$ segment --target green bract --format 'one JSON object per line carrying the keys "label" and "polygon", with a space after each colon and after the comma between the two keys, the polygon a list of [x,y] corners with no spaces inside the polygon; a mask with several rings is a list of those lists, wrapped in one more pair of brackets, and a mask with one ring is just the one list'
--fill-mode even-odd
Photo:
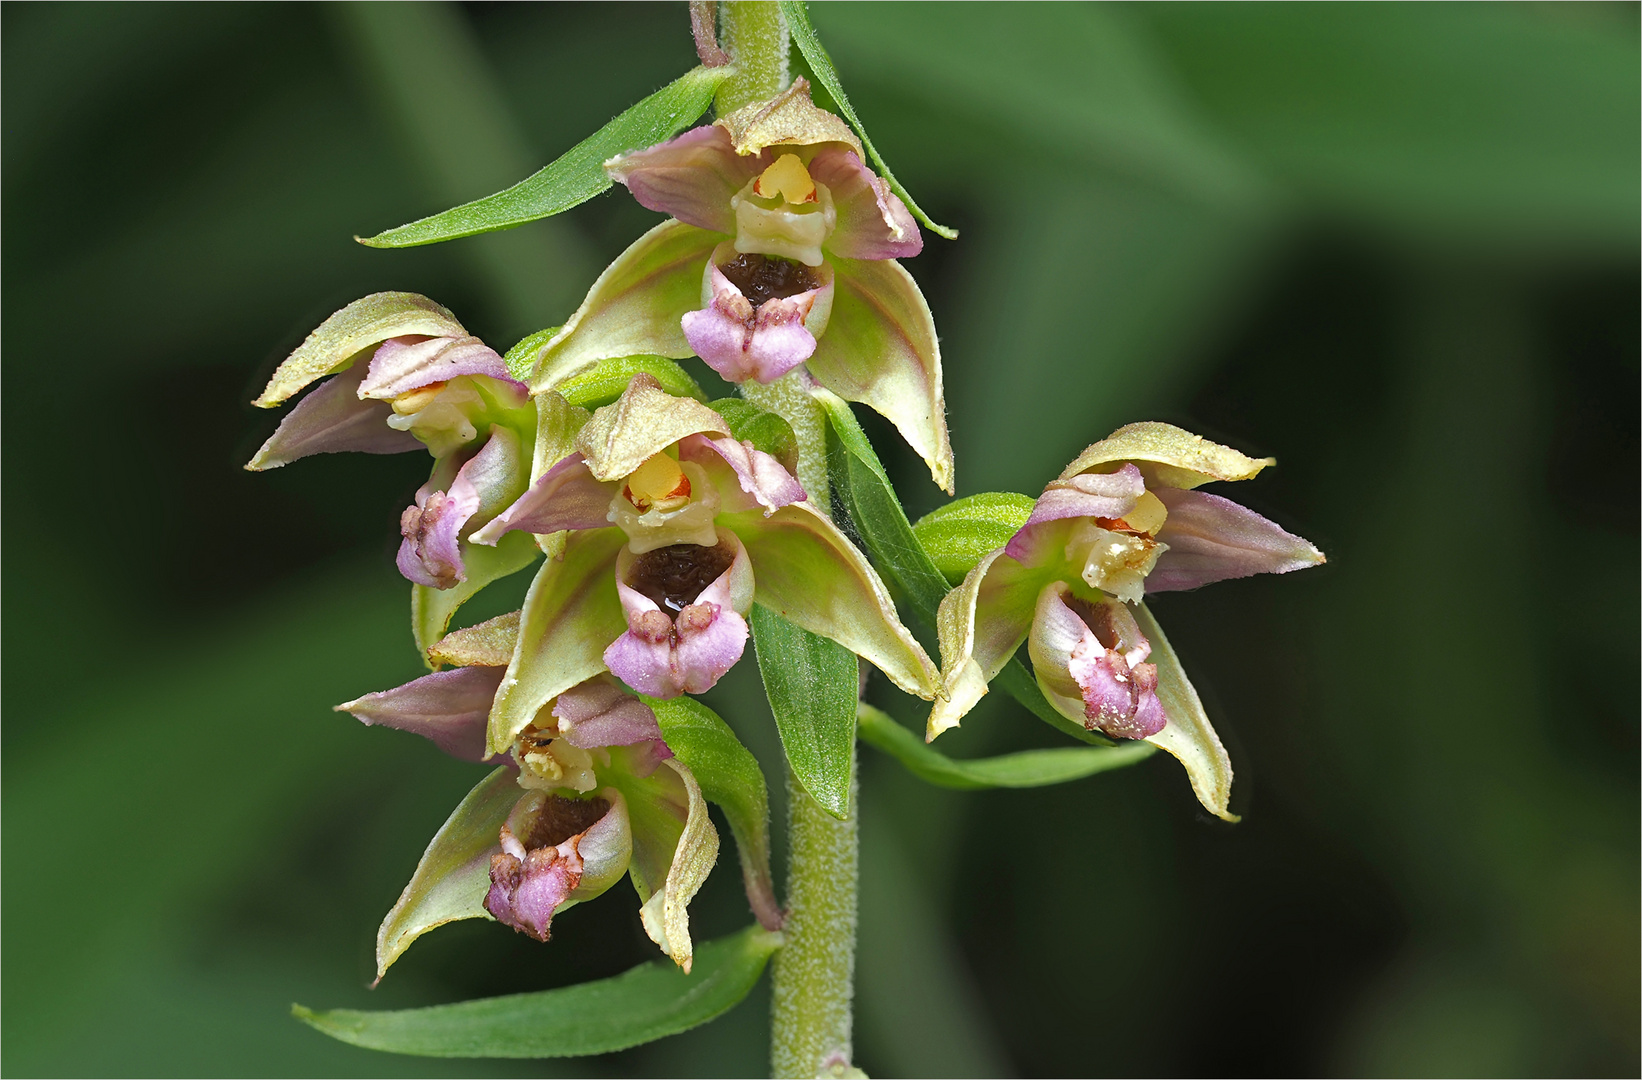
{"label": "green bract", "polygon": [[389,248],[420,246],[510,228],[566,211],[608,189],[612,185],[602,166],[612,156],[668,138],[699,118],[711,104],[715,90],[735,69],[698,67],[636,104],[537,173],[503,191],[359,241],[367,246]]}

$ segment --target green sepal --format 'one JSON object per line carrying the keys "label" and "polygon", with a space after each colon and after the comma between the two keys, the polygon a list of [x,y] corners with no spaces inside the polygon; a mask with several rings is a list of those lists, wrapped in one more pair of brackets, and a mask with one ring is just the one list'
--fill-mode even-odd
{"label": "green sepal", "polygon": [[798,454],[797,440],[790,423],[778,414],[766,411],[746,399],[733,397],[714,400],[708,404],[725,419],[735,439],[752,443],[755,448],[769,454],[779,460],[788,471],[796,473]]}
{"label": "green sepal", "polygon": [[895,758],[910,772],[929,783],[942,787],[970,790],[992,788],[1029,788],[1063,783],[1134,764],[1151,756],[1157,749],[1146,742],[1131,742],[1111,748],[1060,748],[1025,751],[977,760],[955,760],[941,753],[880,710],[864,703],[858,706],[858,732],[862,740]]}
{"label": "green sepal", "polygon": [[1004,546],[1026,522],[1032,511],[1034,500],[1027,496],[1009,492],[988,492],[958,499],[927,514],[911,527],[918,541],[948,582],[955,586],[989,552]]}
{"label": "green sepal", "polygon": [[735,839],[748,897],[760,922],[768,927],[779,925],[780,915],[774,894],[770,860],[769,808],[766,781],[756,759],[717,713],[687,695],[665,700],[639,695],[655,714],[668,747],[694,774],[706,799],[722,808]]}
{"label": "green sepal", "polygon": [[859,666],[856,656],[841,645],[800,628],[761,604],[755,604],[749,617],[758,665],[789,765],[804,790],[829,813],[840,819],[849,818],[857,703],[859,698]]}
{"label": "green sepal", "polygon": [[489,888],[489,855],[498,847],[498,832],[522,794],[515,780],[517,774],[510,768],[500,766],[470,791],[431,840],[404,891],[379,928],[376,943],[377,982],[419,936],[445,923],[470,918],[492,918],[483,905]]}
{"label": "green sepal", "polygon": [[[615,402],[620,398],[634,375],[645,372],[655,378],[662,390],[676,397],[688,397],[706,403],[706,396],[696,381],[675,362],[652,354],[602,359],[592,370],[566,380],[555,388],[571,404],[590,410]],[[552,336],[545,330],[536,345],[538,351]]]}
{"label": "green sepal", "polygon": [[493,547],[470,543],[464,547],[463,556],[466,579],[447,590],[414,583],[411,588],[411,619],[413,635],[419,654],[430,667],[438,667],[429,659],[429,650],[441,640],[458,608],[488,585],[530,566],[542,552],[529,533],[515,532],[506,535]]}
{"label": "green sepal", "polygon": [[836,70],[809,20],[806,3],[801,0],[779,0],[779,6],[786,20],[792,39],[820,85],[827,91],[843,116],[848,120],[859,136],[869,156],[894,193],[899,196],[916,218],[932,231],[946,239],[957,239],[957,230],[937,224],[924,212],[893,174],[871,141],[842,88]]}
{"label": "green sepal", "polygon": [[602,193],[613,185],[603,166],[607,160],[625,152],[650,146],[675,135],[706,113],[720,84],[735,71],[734,67],[696,68],[628,109],[530,177],[498,193],[358,241],[364,245],[381,248],[412,247],[511,228],[565,211]]}
{"label": "green sepal", "polygon": [[351,1045],[410,1055],[459,1058],[528,1058],[573,1057],[613,1052],[685,1031],[714,1019],[739,1003],[757,982],[771,954],[782,944],[782,935],[755,926],[702,946],[697,952],[693,972],[687,975],[666,959],[645,963],[615,977],[547,991],[503,996],[424,1008],[390,1011],[333,1010],[315,1011],[296,1004],[292,1015],[321,1032]]}
{"label": "green sepal", "polygon": [[[874,562],[901,591],[920,617],[933,627],[940,602],[949,590],[948,578],[923,545],[900,504],[884,468],[846,402],[827,391],[818,391],[814,397],[825,407],[829,423],[828,456],[833,488]],[[1018,658],[1010,660],[993,683],[1057,731],[1092,745],[1111,746],[1111,741],[1063,717],[1046,699],[1029,670]],[[1018,497],[1004,495],[995,509],[1001,517],[1005,499]]]}

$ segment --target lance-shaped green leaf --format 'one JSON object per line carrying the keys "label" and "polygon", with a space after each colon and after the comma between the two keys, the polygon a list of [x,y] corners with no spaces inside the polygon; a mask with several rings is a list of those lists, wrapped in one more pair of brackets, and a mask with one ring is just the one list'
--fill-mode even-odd
{"label": "lance-shaped green leaf", "polygon": [[959,499],[938,508],[920,519],[913,527],[917,540],[946,580],[955,585],[988,553],[1005,545],[1030,517],[1035,500],[1027,496],[1009,492],[987,492]]}
{"label": "lance-shaped green leaf", "polygon": [[783,918],[774,893],[770,864],[769,810],[766,781],[756,759],[715,712],[691,697],[682,696],[668,700],[642,697],[655,714],[669,748],[694,774],[706,799],[722,808],[736,842],[748,898],[757,919],[768,929],[779,929]]}
{"label": "lance-shaped green leaf", "polygon": [[937,485],[950,494],[954,489],[954,466],[945,417],[943,381],[938,341],[931,313],[917,285],[896,260],[855,260],[834,257],[835,294],[828,326],[807,364],[815,378],[840,397],[868,405],[891,421],[910,446],[925,460]]}
{"label": "lance-shaped green leaf", "polygon": [[530,177],[498,193],[360,240],[368,246],[383,248],[412,247],[506,229],[563,212],[602,193],[613,184],[603,167],[605,161],[622,153],[664,141],[691,124],[706,112],[720,83],[735,72],[733,67],[696,68],[612,119],[606,125]]}
{"label": "lance-shaped green leaf", "polygon": [[667,959],[640,965],[616,977],[543,992],[503,996],[425,1008],[391,1011],[330,1010],[321,1012],[294,1005],[293,1015],[316,1029],[343,1042],[372,1049],[419,1056],[525,1058],[570,1057],[608,1053],[676,1034],[710,1021],[738,1004],[756,984],[769,958],[782,942],[781,935],[755,926],[700,947],[692,973],[686,975]]}
{"label": "lance-shaped green leaf", "polygon": [[735,531],[747,549],[755,570],[756,601],[802,628],[830,639],[878,667],[889,679],[906,692],[927,699],[934,696],[939,676],[934,664],[900,620],[888,592],[869,562],[830,520],[801,502],[783,506],[766,515],[757,510],[721,515],[719,521]]}
{"label": "lance-shaped green leaf", "polygon": [[929,622],[949,586],[918,541],[884,469],[848,404],[836,395],[819,388],[811,393],[828,414],[828,462],[834,485],[851,520],[877,564],[906,595],[915,609]]}
{"label": "lance-shaped green leaf", "polygon": [[603,359],[591,370],[567,380],[557,387],[557,392],[572,404],[590,410],[612,403],[619,399],[633,377],[641,373],[650,375],[666,393],[679,397],[686,397],[705,402],[707,397],[695,380],[676,363],[664,357],[651,355],[638,355]]}
{"label": "lance-shaped green leaf", "polygon": [[892,189],[922,223],[943,238],[956,239],[957,231],[933,222],[895,177],[872,143],[842,87],[835,68],[809,20],[807,5],[803,0],[780,0],[779,6],[786,20],[793,40],[820,85],[824,87],[842,113],[855,129],[870,157]]}
{"label": "lance-shaped green leaf", "polygon": [[469,918],[492,918],[483,906],[489,883],[490,856],[499,851],[498,832],[521,795],[514,770],[504,766],[495,770],[470,791],[431,840],[401,896],[384,920],[376,938],[377,981],[420,935],[446,923]]}
{"label": "lance-shaped green leaf", "polygon": [[683,334],[681,319],[687,313],[701,308],[702,278],[709,254],[724,237],[671,219],[646,232],[604,270],[572,317],[540,350],[530,383],[533,393],[553,389],[566,380],[593,369],[599,360],[638,355],[658,355],[678,360],[695,354]]}
{"label": "lance-shaped green leaf", "polygon": [[464,548],[465,580],[448,589],[439,589],[419,584],[411,585],[411,617],[413,633],[418,651],[427,661],[428,651],[440,641],[458,609],[487,585],[528,567],[542,553],[529,533],[507,534],[495,547],[470,544]]}
{"label": "lance-shaped green leaf", "polygon": [[796,473],[798,452],[796,437],[790,423],[778,414],[766,411],[744,398],[724,398],[709,402],[710,407],[722,417],[729,426],[732,436],[739,441],[751,442],[755,448],[773,456],[790,472]]}
{"label": "lance-shaped green leaf", "polygon": [[1063,783],[1134,764],[1156,753],[1154,746],[1137,742],[1109,748],[1085,747],[1030,750],[977,760],[956,760],[937,751],[880,710],[863,703],[858,708],[858,732],[863,740],[893,757],[915,775],[934,785],[956,789],[1027,788]]}
{"label": "lance-shaped green leaf", "polygon": [[350,367],[363,351],[397,336],[466,337],[466,331],[449,310],[422,295],[402,292],[384,292],[369,295],[332,314],[277,368],[263,392],[252,403],[260,408],[272,408],[282,403],[319,378]]}
{"label": "lance-shaped green leaf", "polygon": [[518,643],[496,698],[486,737],[491,753],[507,753],[515,736],[534,720],[539,710],[560,693],[605,670],[602,651],[627,628],[615,587],[614,569],[617,555],[626,538],[616,529],[603,529],[571,535],[559,557],[547,559],[533,581],[522,609]]}
{"label": "lance-shaped green leaf", "polygon": [[521,339],[504,355],[503,359],[511,376],[520,381],[527,381],[533,370],[536,357],[542,347],[558,333],[561,327],[556,325],[536,332]]}
{"label": "lance-shaped green leaf", "polygon": [[828,812],[841,819],[849,818],[857,702],[859,697],[859,667],[855,656],[836,643],[799,627],[772,610],[756,603],[749,618],[760,672],[790,767],[806,792]]}
{"label": "lance-shaped green leaf", "polygon": [[1176,757],[1186,769],[1193,790],[1204,807],[1222,819],[1235,823],[1240,817],[1229,812],[1228,805],[1233,774],[1230,760],[1178,658],[1156,620],[1144,603],[1133,607],[1135,619],[1151,646],[1149,661],[1156,665],[1158,675],[1157,696],[1169,721],[1162,731],[1146,740]]}

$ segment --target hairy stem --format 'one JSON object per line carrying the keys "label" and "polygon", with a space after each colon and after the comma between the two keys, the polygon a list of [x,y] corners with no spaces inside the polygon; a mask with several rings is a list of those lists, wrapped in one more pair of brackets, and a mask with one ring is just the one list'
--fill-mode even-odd
{"label": "hairy stem", "polygon": [[775,957],[772,1011],[771,1075],[780,1078],[808,1078],[826,1075],[861,1075],[852,1070],[852,1005],[858,882],[858,799],[852,783],[849,820],[836,819],[808,795],[788,771],[789,822],[788,913],[783,929],[786,944]]}
{"label": "hairy stem", "polygon": [[725,81],[717,92],[715,106],[718,115],[723,116],[751,102],[768,99],[787,87],[789,81],[788,70],[789,34],[787,26],[777,4],[771,0],[732,0],[722,6],[722,28],[720,43],[737,67],[737,74]]}

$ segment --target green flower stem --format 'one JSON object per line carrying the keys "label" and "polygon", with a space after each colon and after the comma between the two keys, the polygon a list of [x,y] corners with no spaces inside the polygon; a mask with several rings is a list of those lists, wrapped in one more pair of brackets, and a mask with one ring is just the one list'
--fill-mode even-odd
{"label": "green flower stem", "polygon": [[772,1013],[772,1076],[779,1078],[862,1075],[852,1069],[852,1005],[858,882],[858,797],[852,781],[849,820],[836,819],[809,796],[788,771],[789,856],[785,945],[775,956]]}
{"label": "green flower stem", "polygon": [[[785,944],[774,960],[771,1063],[773,1076],[809,1078],[821,1075],[862,1075],[852,1067],[852,1007],[858,884],[858,804],[852,788],[850,819],[839,821],[810,797],[788,771],[789,850]],[[782,91],[788,84],[789,31],[777,4],[768,0],[734,0],[723,5],[721,45],[738,67],[738,74],[723,84],[714,102],[719,116]],[[742,397],[790,423],[798,445],[798,477],[813,508],[830,515],[825,413],[809,394],[810,378],[801,368],[766,386],[749,380],[740,386]]]}
{"label": "green flower stem", "polygon": [[823,408],[810,394],[810,378],[804,368],[799,368],[765,386],[750,379],[739,386],[742,397],[762,409],[780,416],[792,427],[798,447],[798,479],[807,494],[812,507],[830,516],[830,490],[826,446],[826,416]]}
{"label": "green flower stem", "polygon": [[785,20],[774,0],[732,0],[721,7],[720,45],[736,65],[737,73],[719,88],[715,101],[717,114],[722,117],[748,103],[772,97],[788,85],[789,34]]}

